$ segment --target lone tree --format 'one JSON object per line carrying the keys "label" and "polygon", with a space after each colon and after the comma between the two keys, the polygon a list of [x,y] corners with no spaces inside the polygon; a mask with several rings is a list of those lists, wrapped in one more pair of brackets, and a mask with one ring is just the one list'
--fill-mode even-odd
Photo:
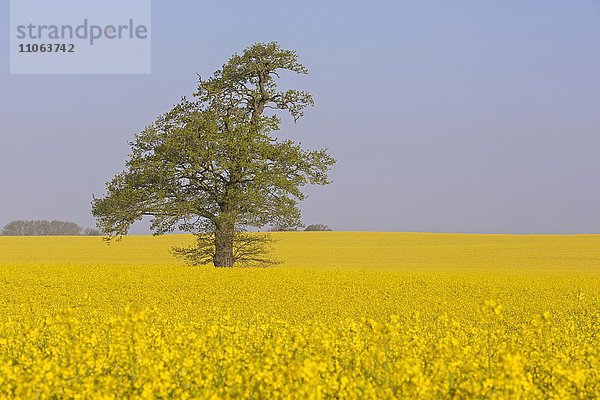
{"label": "lone tree", "polygon": [[197,235],[195,247],[174,250],[194,264],[214,263],[215,267],[231,267],[235,264],[260,264],[270,260],[265,256],[268,239],[263,236],[244,233],[248,227],[262,227],[268,224],[287,226],[301,226],[298,202],[305,198],[300,188],[307,184],[325,185],[329,183],[328,172],[335,161],[325,149],[314,151],[306,150],[292,140],[276,138],[274,134],[280,127],[279,111],[288,111],[295,123],[314,100],[308,92],[294,90],[278,91],[277,81],[283,71],[307,75],[307,69],[298,62],[296,51],[282,49],[276,42],[266,44],[258,43],[249,47],[240,55],[234,54],[225,65],[207,80],[200,80],[193,100],[184,99],[136,136],[131,145],[132,150],[125,169],[108,184],[105,198],[95,198],[92,203],[92,213],[96,217],[99,229],[111,237],[126,235],[131,225],[144,216],[151,216],[151,227],[155,235],[170,232],[177,228]]}

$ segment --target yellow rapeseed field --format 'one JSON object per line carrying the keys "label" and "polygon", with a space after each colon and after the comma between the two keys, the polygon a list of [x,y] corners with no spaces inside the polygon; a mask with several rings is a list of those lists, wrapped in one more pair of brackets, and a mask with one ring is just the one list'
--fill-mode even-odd
{"label": "yellow rapeseed field", "polygon": [[592,399],[600,397],[600,235],[544,236],[302,232],[277,234],[276,256],[285,262],[279,267],[217,270],[211,267],[187,267],[170,256],[170,246],[191,243],[191,236],[128,237],[107,247],[100,238],[0,238],[0,398],[101,398],[112,399],[137,398],[389,398]]}

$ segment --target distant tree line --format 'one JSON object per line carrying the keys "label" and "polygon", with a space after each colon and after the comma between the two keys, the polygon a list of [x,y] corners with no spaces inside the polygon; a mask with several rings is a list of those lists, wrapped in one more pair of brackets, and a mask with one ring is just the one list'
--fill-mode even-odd
{"label": "distant tree line", "polygon": [[73,222],[54,220],[50,221],[46,220],[14,220],[5,225],[0,234],[4,236],[98,236],[102,234],[98,229],[90,228],[84,228]]}

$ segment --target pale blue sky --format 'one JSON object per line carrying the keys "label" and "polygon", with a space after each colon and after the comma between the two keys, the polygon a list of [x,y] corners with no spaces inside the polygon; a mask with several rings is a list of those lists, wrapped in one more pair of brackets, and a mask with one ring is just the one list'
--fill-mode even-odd
{"label": "pale blue sky", "polygon": [[[9,75],[9,2],[0,5],[2,27],[0,84],[0,226],[13,219],[67,219],[88,226],[94,225],[89,209],[92,194],[102,195],[105,183],[121,168],[128,152],[127,140],[182,97],[194,91],[197,72],[206,76],[219,67],[230,54],[258,41],[279,41],[284,47],[296,49],[311,74],[293,83],[314,93],[317,105],[295,126],[287,120],[283,130],[309,147],[329,147],[338,161],[332,174],[334,185],[309,190],[310,197],[302,207],[306,223],[324,223],[341,230],[484,232],[600,232],[600,110],[600,0],[553,1],[412,1],[260,1],[250,2],[154,1],[152,11],[152,75],[91,76]],[[134,232],[145,232],[142,224]]]}

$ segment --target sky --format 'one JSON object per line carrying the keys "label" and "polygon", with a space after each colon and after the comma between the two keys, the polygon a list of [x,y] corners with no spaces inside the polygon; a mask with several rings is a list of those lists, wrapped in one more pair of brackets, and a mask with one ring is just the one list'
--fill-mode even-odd
{"label": "sky", "polygon": [[[239,1],[217,2],[183,0],[169,1],[152,2],[152,56],[151,75],[10,75],[9,70],[9,1],[0,4],[0,54],[4,54],[0,68],[0,227],[13,219],[65,219],[87,226],[95,225],[89,209],[92,195],[103,196],[105,183],[123,168],[133,136],[196,87],[197,73],[208,77],[233,54],[256,42],[278,41],[283,47],[296,50],[310,73],[290,83],[313,94],[317,104],[296,124],[285,118],[281,134],[296,139],[309,148],[327,147],[338,162],[332,171],[332,185],[305,189],[309,197],[301,206],[305,223],[324,223],[337,230],[494,233],[600,233],[600,0],[407,1]],[[132,233],[149,233],[147,222],[134,226]]]}

